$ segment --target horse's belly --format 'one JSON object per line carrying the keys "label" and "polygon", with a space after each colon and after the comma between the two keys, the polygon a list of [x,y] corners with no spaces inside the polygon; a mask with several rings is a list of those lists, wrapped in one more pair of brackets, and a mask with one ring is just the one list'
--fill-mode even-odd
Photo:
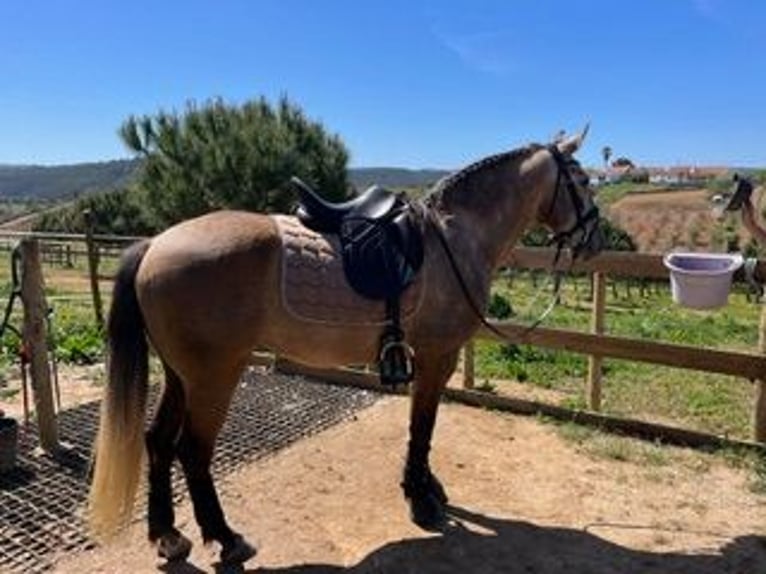
{"label": "horse's belly", "polygon": [[314,323],[310,324],[301,324],[291,319],[282,323],[280,330],[270,332],[267,348],[280,357],[311,366],[327,368],[353,364],[372,364],[376,362],[381,328],[372,326],[345,328]]}

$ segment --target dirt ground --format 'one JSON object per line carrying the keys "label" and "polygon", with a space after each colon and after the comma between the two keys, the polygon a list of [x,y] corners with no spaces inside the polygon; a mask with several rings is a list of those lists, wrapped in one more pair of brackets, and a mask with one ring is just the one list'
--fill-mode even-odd
{"label": "dirt ground", "polygon": [[[724,225],[716,221],[712,213],[708,190],[676,190],[678,191],[636,193],[625,196],[609,208],[607,216],[631,235],[640,252],[664,252],[676,248],[684,248],[696,250],[712,248],[714,233],[723,231]],[[749,235],[737,220],[737,228],[742,246],[748,241]]]}
{"label": "dirt ground", "polygon": [[[685,463],[685,452],[677,448],[670,464],[644,465],[589,456],[562,438],[553,426],[532,418],[513,416],[448,403],[441,407],[431,459],[451,498],[450,523],[439,533],[427,533],[412,524],[398,484],[407,434],[408,399],[388,396],[353,419],[245,468],[220,482],[221,498],[231,524],[259,547],[259,553],[238,572],[285,573],[387,572],[406,573],[484,572],[489,573],[723,573],[754,574],[766,571],[766,497],[754,495],[747,488],[748,475],[711,456],[704,465]],[[189,562],[163,565],[145,539],[145,524],[137,522],[114,544],[59,560],[55,573],[110,572],[163,572],[182,574],[222,571],[216,564],[217,548],[202,546],[187,499],[178,508],[178,525],[196,544]]]}

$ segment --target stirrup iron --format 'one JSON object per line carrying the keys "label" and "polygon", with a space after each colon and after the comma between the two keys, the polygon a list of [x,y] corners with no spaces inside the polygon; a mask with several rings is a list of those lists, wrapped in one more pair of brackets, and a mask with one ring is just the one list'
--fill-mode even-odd
{"label": "stirrup iron", "polygon": [[408,384],[414,377],[414,349],[403,340],[402,330],[392,326],[388,326],[381,339],[380,350],[378,361],[380,379],[382,384],[394,387],[399,384]]}

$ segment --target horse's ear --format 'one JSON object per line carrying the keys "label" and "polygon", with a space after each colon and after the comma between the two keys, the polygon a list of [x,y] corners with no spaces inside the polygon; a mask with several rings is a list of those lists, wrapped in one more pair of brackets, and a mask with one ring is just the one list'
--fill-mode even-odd
{"label": "horse's ear", "polygon": [[581,146],[589,130],[589,123],[586,124],[580,133],[561,140],[556,142],[559,149],[563,154],[573,155]]}

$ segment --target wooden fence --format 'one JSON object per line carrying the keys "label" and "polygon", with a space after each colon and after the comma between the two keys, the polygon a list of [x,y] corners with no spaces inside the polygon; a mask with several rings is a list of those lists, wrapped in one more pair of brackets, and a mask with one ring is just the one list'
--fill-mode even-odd
{"label": "wooden fence", "polygon": [[[564,256],[555,269],[591,273],[594,280],[591,331],[585,332],[554,328],[539,327],[532,330],[511,322],[495,322],[494,326],[504,334],[507,342],[531,345],[589,355],[589,366],[586,380],[588,408],[592,411],[599,411],[601,406],[601,361],[607,357],[736,376],[756,385],[753,412],[753,439],[766,444],[766,306],[762,307],[759,329],[759,347],[753,352],[728,351],[608,335],[604,331],[606,277],[668,280],[668,271],[663,264],[661,255],[623,252],[605,252],[586,262],[573,262]],[[553,271],[553,254],[550,250],[533,248],[519,248],[512,253],[507,262],[508,267],[536,270]],[[474,383],[473,351],[471,342],[465,355],[464,388],[472,388]],[[766,261],[759,259],[754,270],[754,277],[766,277]],[[483,328],[477,336],[481,338],[499,340],[499,336]],[[745,282],[744,270],[739,270],[734,277],[735,282]]]}
{"label": "wooden fence", "polygon": [[[575,411],[556,406],[505,397],[492,397],[474,390],[474,364],[473,341],[467,345],[464,352],[463,389],[448,389],[448,396],[472,404],[491,405],[523,412],[538,412],[631,431],[651,435],[651,428],[660,428],[658,434],[690,444],[717,442],[691,430],[615,418],[600,413],[602,360],[607,357],[736,376],[756,385],[753,411],[753,439],[763,446],[766,442],[766,306],[762,308],[759,330],[759,346],[752,352],[720,350],[616,336],[604,332],[606,277],[668,281],[668,274],[660,255],[619,252],[605,252],[588,261],[572,263],[566,256],[561,258],[556,269],[592,275],[593,297],[591,328],[589,332],[545,327],[532,329],[510,322],[493,322],[505,336],[505,341],[579,353],[589,355],[588,371],[585,383],[588,411]],[[0,242],[32,237],[40,240],[42,256],[52,248],[70,256],[87,256],[96,320],[103,323],[103,310],[98,285],[99,263],[102,256],[115,256],[121,248],[142,238],[88,234],[9,233],[0,231]],[[553,252],[547,249],[519,248],[512,252],[506,263],[509,268],[553,272]],[[284,371],[320,376],[329,380],[366,385],[374,384],[374,375],[347,370],[318,370],[299,366],[277,359],[275,364]],[[759,260],[755,267],[755,277],[766,278],[766,260]],[[487,330],[480,330],[476,337],[497,340],[499,336]],[[735,273],[734,282],[745,282],[744,271]]]}
{"label": "wooden fence", "polygon": [[[502,339],[487,329],[480,329],[476,338],[524,344],[588,355],[588,373],[585,381],[588,410],[578,410],[512,397],[500,396],[474,390],[474,341],[469,342],[464,349],[463,364],[463,388],[448,388],[445,395],[449,398],[473,405],[505,409],[526,414],[539,414],[593,425],[612,430],[694,446],[730,446],[734,444],[753,447],[763,452],[766,444],[766,305],[762,308],[759,329],[759,346],[752,352],[729,351],[610,335],[604,332],[606,277],[668,281],[669,275],[660,255],[623,252],[605,252],[588,261],[572,263],[567,257],[562,257],[556,269],[588,274],[592,276],[593,296],[591,328],[589,332],[545,327],[530,328],[511,322],[490,321],[506,338]],[[733,440],[683,428],[622,418],[601,413],[601,388],[602,360],[607,357],[741,377],[743,384],[755,384],[755,398],[753,408],[753,442]],[[346,384],[365,387],[377,385],[375,374],[349,369],[316,369],[278,360],[276,365],[282,371],[313,376]],[[535,248],[516,248],[505,264],[516,269],[551,272],[554,257],[552,250]],[[766,278],[766,260],[758,260],[753,275],[759,278]],[[734,282],[746,282],[745,273],[741,270],[734,275]]]}

